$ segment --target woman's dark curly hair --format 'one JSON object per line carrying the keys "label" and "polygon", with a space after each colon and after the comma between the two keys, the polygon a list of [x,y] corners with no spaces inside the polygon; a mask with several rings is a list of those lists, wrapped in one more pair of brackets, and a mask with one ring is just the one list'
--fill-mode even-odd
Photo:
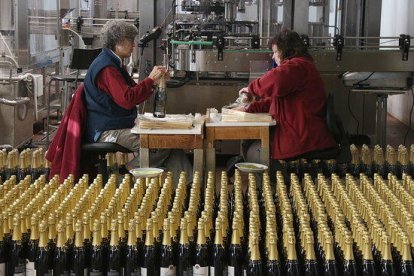
{"label": "woman's dark curly hair", "polygon": [[284,29],[274,36],[269,42],[269,48],[272,48],[273,45],[276,45],[281,54],[281,59],[284,60],[288,58],[299,57],[311,57],[307,50],[307,48],[303,41],[297,32],[288,29]]}

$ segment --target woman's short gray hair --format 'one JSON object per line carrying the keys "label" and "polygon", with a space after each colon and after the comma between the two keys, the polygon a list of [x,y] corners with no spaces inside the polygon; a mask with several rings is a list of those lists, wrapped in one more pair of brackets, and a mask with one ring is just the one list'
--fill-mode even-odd
{"label": "woman's short gray hair", "polygon": [[125,40],[129,40],[133,41],[138,34],[138,29],[133,25],[124,21],[120,20],[111,20],[106,23],[103,27],[102,32],[102,36],[101,38],[103,43],[103,47],[108,48],[115,51],[115,46],[117,43],[121,43]]}

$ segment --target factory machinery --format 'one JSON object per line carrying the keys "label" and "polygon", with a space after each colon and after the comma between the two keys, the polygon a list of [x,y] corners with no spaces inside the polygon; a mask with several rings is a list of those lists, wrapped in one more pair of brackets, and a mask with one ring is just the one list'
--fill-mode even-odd
{"label": "factory machinery", "polygon": [[[167,113],[205,113],[206,108],[213,107],[218,109],[235,100],[239,89],[271,68],[271,52],[267,45],[270,38],[283,28],[295,29],[307,44],[325,83],[326,91],[335,95],[335,108],[349,132],[371,135],[378,134],[375,141],[384,146],[383,138],[385,130],[380,123],[386,113],[386,98],[391,92],[404,93],[411,87],[414,68],[414,59],[412,53],[412,40],[409,33],[393,36],[384,36],[387,25],[381,9],[381,2],[374,0],[314,0],[304,1],[282,0],[218,0],[94,1],[59,0],[55,1],[35,0],[25,1],[1,1],[0,40],[0,67],[1,71],[0,98],[5,99],[0,104],[0,127],[8,133],[14,132],[15,136],[5,139],[0,136],[0,144],[19,145],[31,139],[31,128],[18,125],[24,121],[29,125],[44,117],[48,86],[51,75],[72,73],[69,67],[74,48],[101,48],[99,39],[101,28],[108,20],[123,19],[139,27],[139,40],[129,65],[143,79],[155,64],[168,64],[173,76],[167,83]],[[57,96],[68,97],[67,82],[53,84],[51,93]],[[28,133],[22,135],[18,133],[24,128]],[[218,147],[223,153],[226,147]],[[381,111],[376,107],[382,103]],[[144,106],[149,110],[152,104]]]}

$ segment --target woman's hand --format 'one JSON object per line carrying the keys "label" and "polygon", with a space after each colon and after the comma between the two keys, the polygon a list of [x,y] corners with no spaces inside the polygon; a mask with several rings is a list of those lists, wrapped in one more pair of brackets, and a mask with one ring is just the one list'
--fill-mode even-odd
{"label": "woman's hand", "polygon": [[163,78],[164,74],[165,76],[167,71],[166,67],[162,66],[154,66],[154,67],[148,77],[152,79],[154,82],[154,84],[158,84],[162,76]]}
{"label": "woman's hand", "polygon": [[244,87],[240,89],[238,93],[240,94],[238,95],[244,94],[242,93],[250,94],[248,87]]}

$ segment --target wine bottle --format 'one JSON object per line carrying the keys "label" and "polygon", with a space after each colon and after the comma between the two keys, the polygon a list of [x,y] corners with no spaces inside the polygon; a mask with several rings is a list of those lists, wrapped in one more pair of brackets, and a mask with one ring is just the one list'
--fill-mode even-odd
{"label": "wine bottle", "polygon": [[123,267],[121,267],[121,263],[120,257],[121,259],[120,253],[121,255],[119,244],[118,228],[118,224],[117,220],[112,220],[111,225],[111,236],[109,252],[108,270],[107,275],[110,276],[119,276],[123,275]]}
{"label": "wine bottle", "polygon": [[300,274],[299,263],[298,263],[296,251],[295,246],[295,239],[294,234],[289,233],[287,239],[286,237],[287,242],[286,246],[287,246],[286,250],[287,255],[286,266],[286,275],[293,276],[299,276]]}
{"label": "wine bottle", "polygon": [[163,227],[163,238],[161,250],[160,274],[161,275],[176,275],[176,266],[174,262],[174,258],[170,234],[170,226],[169,219],[165,217]]}
{"label": "wine bottle", "polygon": [[180,226],[180,235],[179,248],[178,269],[178,275],[188,276],[192,276],[192,267],[190,263],[190,258],[189,254],[190,250],[189,247],[188,234],[187,221],[185,217],[181,219]]}
{"label": "wine bottle", "polygon": [[51,273],[49,274],[49,259],[48,246],[47,241],[48,243],[47,234],[47,228],[46,224],[43,220],[39,225],[39,231],[40,235],[39,244],[39,248],[38,253],[36,257],[35,264],[35,275],[43,276],[45,275],[51,275]]}
{"label": "wine bottle", "polygon": [[247,270],[247,275],[252,276],[261,276],[262,274],[262,266],[260,254],[259,249],[259,245],[258,238],[256,233],[251,233],[250,238],[250,244],[251,248],[250,249],[250,256],[248,265]]}
{"label": "wine bottle", "polygon": [[314,249],[314,238],[312,232],[308,232],[304,238],[307,239],[303,242],[305,242],[305,264],[304,262],[305,270],[305,274],[308,276],[317,276],[318,274],[318,269],[317,262]]}
{"label": "wine bottle", "polygon": [[92,276],[102,276],[106,273],[103,269],[103,264],[104,258],[103,260],[101,241],[102,243],[101,234],[101,225],[99,221],[100,220],[95,220],[93,227],[93,237],[92,246],[91,263],[89,275]]}
{"label": "wine bottle", "polygon": [[[101,248],[102,254],[101,252],[102,258],[102,260],[108,260],[109,252],[110,245],[108,244],[110,243],[108,237],[108,230],[106,220],[106,216],[102,214],[101,214],[100,218],[101,238]],[[105,273],[107,270],[108,262],[104,261],[102,263],[102,269]]]}
{"label": "wine bottle", "polygon": [[87,267],[85,265],[85,252],[83,246],[83,238],[82,225],[81,221],[77,221],[75,225],[75,245],[73,254],[73,258],[71,270],[71,275],[81,276],[83,275],[87,275],[88,271]]}
{"label": "wine bottle", "polygon": [[343,271],[343,275],[348,276],[356,276],[358,271],[357,268],[353,253],[352,244],[352,237],[347,235],[346,237],[345,235],[344,247],[345,245],[344,252],[344,260]]}
{"label": "wine bottle", "polygon": [[362,269],[363,275],[370,276],[375,276],[376,274],[375,264],[373,259],[372,252],[371,244],[367,235],[363,235],[365,236],[362,236],[363,243],[362,252]]}
{"label": "wine bottle", "polygon": [[157,275],[156,272],[156,266],[155,268],[156,261],[156,257],[154,244],[153,227],[153,221],[150,217],[148,220],[147,218],[146,231],[146,237],[144,249],[144,257],[141,269],[141,276]]}
{"label": "wine bottle", "polygon": [[66,248],[65,241],[66,243],[66,235],[64,226],[62,222],[58,224],[57,229],[58,235],[57,246],[55,252],[54,264],[53,271],[53,275],[61,276],[63,275],[65,276],[69,274],[69,273]]}
{"label": "wine bottle", "polygon": [[8,272],[9,275],[25,275],[26,268],[25,265],[26,260],[25,259],[24,253],[21,242],[21,236],[20,217],[17,213],[13,219],[13,231],[12,242],[11,253]]}
{"label": "wine bottle", "polygon": [[333,239],[332,235],[326,233],[325,238],[325,243],[323,247],[324,251],[324,264],[323,271],[324,275],[329,276],[337,276],[339,275],[339,271],[337,265],[337,263],[335,259],[333,245]]}
{"label": "wine bottle", "polygon": [[49,270],[52,270],[54,265],[53,265],[56,247],[56,223],[54,214],[50,214],[49,218],[48,219],[48,240],[49,264]]}
{"label": "wine bottle", "polygon": [[128,230],[127,252],[126,257],[126,265],[125,269],[126,271],[126,275],[135,276],[141,275],[140,274],[140,269],[138,263],[137,239],[136,235],[135,222],[132,218],[129,223]]}
{"label": "wine bottle", "polygon": [[36,150],[33,154],[32,162],[31,167],[31,173],[32,179],[33,181],[39,178],[42,173],[42,171],[39,162],[39,152],[37,151]]}
{"label": "wine bottle", "polygon": [[280,269],[280,265],[278,255],[277,246],[276,235],[274,234],[270,234],[269,236],[269,240],[268,257],[266,269],[264,274],[268,276],[278,276],[282,275]]}
{"label": "wine bottle", "polygon": [[210,276],[214,276],[215,275],[220,276],[227,275],[228,273],[226,250],[224,245],[223,238],[223,230],[222,219],[219,217],[217,217],[216,220],[215,235],[213,251],[213,266],[210,266]]}
{"label": "wine bottle", "polygon": [[91,261],[92,248],[91,235],[89,220],[88,216],[85,214],[82,221],[83,225],[83,235],[84,241],[83,241],[85,256],[85,267],[90,267]]}
{"label": "wine bottle", "polygon": [[205,231],[205,226],[204,222],[205,221],[200,218],[198,222],[198,227],[197,242],[196,251],[195,262],[193,266],[193,275],[201,275],[208,276],[209,271],[208,270],[208,261],[207,263],[208,255],[208,251],[206,242]]}
{"label": "wine bottle", "polygon": [[160,118],[164,118],[166,114],[166,103],[167,99],[166,88],[166,83],[164,75],[160,80],[157,90],[154,97],[154,107],[153,116],[156,117]]}
{"label": "wine bottle", "polygon": [[28,169],[26,161],[26,152],[24,151],[22,151],[19,156],[19,165],[17,173],[18,182],[19,181],[23,180],[28,173]]}
{"label": "wine bottle", "polygon": [[396,273],[394,263],[392,258],[390,244],[387,238],[388,237],[380,237],[383,241],[383,245],[381,253],[381,274],[385,276],[392,276],[396,275]]}
{"label": "wine bottle", "polygon": [[[0,218],[0,274],[1,276],[6,275],[6,254],[3,239],[4,239],[3,224],[2,220]],[[2,159],[1,152],[0,150],[0,159]],[[0,160],[1,163],[3,161],[1,160]]]}
{"label": "wine bottle", "polygon": [[232,230],[233,230],[232,235],[231,243],[229,251],[228,274],[229,276],[238,275],[243,275],[243,251],[242,247],[240,243],[240,234],[241,230],[236,219],[233,219]]}

